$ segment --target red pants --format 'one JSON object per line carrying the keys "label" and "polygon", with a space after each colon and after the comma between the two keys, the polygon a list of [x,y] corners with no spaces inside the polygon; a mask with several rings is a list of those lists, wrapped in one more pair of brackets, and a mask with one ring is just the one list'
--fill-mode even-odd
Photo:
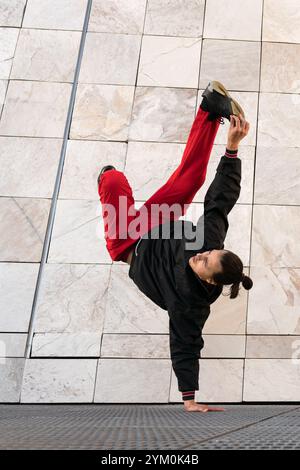
{"label": "red pants", "polygon": [[[209,113],[199,108],[192,126],[181,161],[178,167],[172,174],[164,185],[151,196],[139,210],[135,209],[132,190],[124,173],[117,170],[109,170],[103,173],[100,179],[98,190],[102,207],[102,212],[104,223],[105,237],[107,249],[113,261],[126,261],[129,253],[142,235],[155,226],[168,220],[176,220],[181,216],[185,215],[187,209],[197,192],[204,183],[207,171],[207,167],[216,134],[220,124],[217,119],[210,121],[208,119]],[[166,204],[170,207],[175,204],[179,210],[174,214],[169,212],[163,215],[159,214],[159,222],[150,209],[155,204]],[[136,226],[137,220],[142,220],[139,234],[134,233],[128,226]],[[111,212],[106,207],[111,207]]]}

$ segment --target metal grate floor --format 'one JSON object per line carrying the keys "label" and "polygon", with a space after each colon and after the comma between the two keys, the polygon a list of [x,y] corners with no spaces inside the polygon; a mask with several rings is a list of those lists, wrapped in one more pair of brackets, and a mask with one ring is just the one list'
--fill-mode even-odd
{"label": "metal grate floor", "polygon": [[86,449],[109,450],[190,450],[213,449],[300,449],[300,405],[226,405],[224,413],[186,413],[181,405],[96,405],[56,405],[0,405],[0,449]]}

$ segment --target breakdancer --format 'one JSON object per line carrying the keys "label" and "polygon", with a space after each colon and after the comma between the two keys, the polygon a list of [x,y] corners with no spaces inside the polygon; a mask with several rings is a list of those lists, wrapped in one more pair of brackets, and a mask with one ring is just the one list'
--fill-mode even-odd
{"label": "breakdancer", "polygon": [[[129,276],[142,293],[167,312],[169,317],[169,341],[172,366],[178,381],[178,389],[182,394],[185,410],[203,412],[224,410],[195,402],[195,391],[199,389],[199,364],[200,352],[204,345],[202,330],[210,312],[210,306],[221,294],[225,285],[230,286],[230,299],[237,298],[241,284],[248,291],[253,285],[251,278],[243,273],[243,263],[237,254],[224,248],[224,242],[228,228],[228,215],[239,198],[241,187],[241,160],[238,156],[239,143],[248,133],[250,126],[239,103],[232,98],[222,83],[212,80],[202,94],[202,100],[192,126],[180,164],[164,185],[160,188],[136,211],[132,191],[125,174],[109,164],[102,168],[97,181],[104,223],[106,246],[113,261],[122,261],[130,264]],[[224,117],[230,122],[225,153],[220,159],[215,176],[207,191],[204,201],[204,212],[196,224],[179,218],[185,214],[195,195],[205,181],[210,156],[219,125],[224,123]]]}

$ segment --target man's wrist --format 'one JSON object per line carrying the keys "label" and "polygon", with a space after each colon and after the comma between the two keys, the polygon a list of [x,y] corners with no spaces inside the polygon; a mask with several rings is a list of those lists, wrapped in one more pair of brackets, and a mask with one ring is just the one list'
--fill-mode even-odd
{"label": "man's wrist", "polygon": [[238,155],[238,149],[234,150],[232,149],[228,149],[228,147],[226,147],[225,153],[225,157],[230,158],[236,159]]}
{"label": "man's wrist", "polygon": [[235,143],[227,142],[226,148],[229,150],[235,151],[239,150],[238,149],[239,144]]}

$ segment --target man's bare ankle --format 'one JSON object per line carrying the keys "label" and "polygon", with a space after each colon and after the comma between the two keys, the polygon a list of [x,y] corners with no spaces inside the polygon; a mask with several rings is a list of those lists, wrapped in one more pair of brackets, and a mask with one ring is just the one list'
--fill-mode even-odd
{"label": "man's bare ankle", "polygon": [[237,144],[233,144],[227,143],[226,148],[226,149],[234,151],[238,150],[238,146]]}

